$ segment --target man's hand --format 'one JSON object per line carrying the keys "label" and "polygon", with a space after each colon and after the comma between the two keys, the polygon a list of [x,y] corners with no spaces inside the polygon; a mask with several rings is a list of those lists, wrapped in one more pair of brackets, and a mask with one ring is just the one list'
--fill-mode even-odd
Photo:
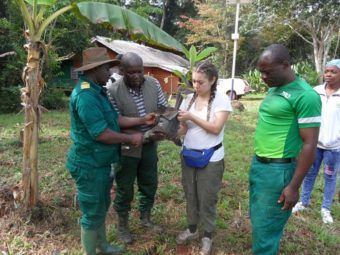
{"label": "man's hand", "polygon": [[130,144],[135,147],[138,147],[142,145],[143,141],[143,134],[141,133],[133,133],[135,134],[130,134],[129,137],[130,139],[129,144]]}
{"label": "man's hand", "polygon": [[282,210],[288,210],[293,208],[298,201],[299,197],[299,190],[293,189],[288,185],[288,186],[284,188],[278,201],[278,203],[280,203],[284,202],[284,204],[282,208]]}
{"label": "man's hand", "polygon": [[152,141],[157,141],[164,140],[166,137],[165,133],[158,131],[153,131],[147,138]]}
{"label": "man's hand", "polygon": [[145,125],[152,125],[156,124],[157,116],[155,113],[150,113],[148,114],[143,117],[143,121]]}

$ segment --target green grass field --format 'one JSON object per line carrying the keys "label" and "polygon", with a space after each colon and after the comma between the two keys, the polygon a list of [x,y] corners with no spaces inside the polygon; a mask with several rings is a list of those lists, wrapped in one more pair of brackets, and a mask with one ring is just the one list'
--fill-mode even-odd
{"label": "green grass field", "polygon": [[[22,148],[18,138],[23,120],[22,114],[0,115],[0,250],[7,254],[81,254],[78,219],[81,214],[74,204],[75,185],[64,167],[67,150],[70,143],[69,136],[69,120],[68,111],[63,112],[48,112],[43,115],[41,128],[39,150],[39,164],[40,204],[30,215],[23,213],[20,207],[15,209],[11,195],[11,188],[21,180],[21,168]],[[219,195],[217,229],[214,239],[214,254],[251,254],[251,233],[248,216],[248,171],[253,152],[253,138],[258,108],[262,97],[251,95],[240,101],[246,106],[245,112],[234,111],[226,124],[225,133],[225,169],[222,188]],[[179,157],[179,147],[169,142],[161,142],[159,148],[159,185],[156,204],[153,213],[155,221],[165,227],[165,233],[157,235],[147,232],[139,226],[137,204],[133,205],[130,225],[135,241],[125,254],[176,254],[176,249],[175,236],[186,227],[185,210],[185,201],[181,185]],[[323,225],[320,214],[323,186],[323,177],[320,172],[313,194],[311,208],[304,213],[290,218],[281,245],[280,254],[306,254],[310,255],[337,254],[340,248],[340,206],[337,196],[332,209],[335,221],[334,225]],[[108,215],[108,237],[111,242],[118,242],[115,233],[115,211],[111,208]],[[199,241],[194,241],[187,249],[187,254],[196,254],[200,245]]]}

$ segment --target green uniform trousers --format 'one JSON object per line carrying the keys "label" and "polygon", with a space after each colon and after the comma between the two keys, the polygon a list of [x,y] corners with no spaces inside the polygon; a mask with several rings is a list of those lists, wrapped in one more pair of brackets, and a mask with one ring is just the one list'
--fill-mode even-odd
{"label": "green uniform trousers", "polygon": [[122,156],[121,159],[121,170],[117,173],[115,179],[117,184],[116,191],[116,197],[114,201],[114,208],[118,214],[123,214],[128,213],[131,209],[131,204],[134,194],[134,183],[137,178],[139,209],[141,211],[149,211],[153,206],[158,183],[157,170],[157,164],[158,160],[157,153],[157,143],[152,142],[143,145],[141,158]]}
{"label": "green uniform trousers", "polygon": [[252,248],[253,254],[270,255],[278,254],[280,241],[285,225],[291,214],[291,210],[282,211],[281,209],[284,203],[277,203],[278,200],[283,190],[290,182],[294,173],[296,165],[296,162],[288,163],[271,163],[265,164],[258,161],[254,158],[251,165],[249,181],[250,197],[250,215],[252,227]]}
{"label": "green uniform trousers", "polygon": [[81,225],[84,229],[95,230],[102,226],[105,222],[106,214],[111,202],[110,197],[110,190],[112,186],[112,179],[110,178],[111,166],[104,168],[93,168],[91,169],[77,168],[69,170],[71,175],[76,183],[78,195],[77,196],[82,214],[81,221],[80,220]]}

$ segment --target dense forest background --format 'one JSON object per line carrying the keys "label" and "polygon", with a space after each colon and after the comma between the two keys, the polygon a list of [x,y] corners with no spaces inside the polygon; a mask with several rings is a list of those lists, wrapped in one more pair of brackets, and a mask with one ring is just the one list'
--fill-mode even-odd
{"label": "dense forest background", "polygon": [[[246,78],[254,89],[260,92],[263,88],[259,75],[255,69],[258,55],[268,45],[274,43],[283,43],[290,49],[296,69],[313,85],[318,84],[324,61],[340,56],[339,41],[339,9],[335,8],[337,0],[320,1],[313,0],[293,1],[281,1],[280,5],[272,1],[261,0],[241,6],[240,14],[238,50],[236,66],[236,76]],[[193,44],[199,50],[212,45],[218,49],[211,58],[219,68],[221,77],[230,77],[231,71],[233,44],[230,34],[234,33],[235,13],[235,5],[226,5],[228,1],[212,0],[104,0],[96,2],[104,2],[123,6],[146,18],[167,32],[188,48]],[[76,18],[73,13],[69,12],[59,17],[44,34],[44,40],[48,46],[48,58],[45,62],[43,73],[47,88],[42,97],[43,103],[49,108],[64,107],[60,98],[62,94],[57,91],[48,91],[53,88],[52,80],[61,75],[60,61],[70,54],[77,54],[87,47],[91,46],[91,37],[99,35],[117,39],[128,39],[127,35],[115,33],[100,26],[84,22]],[[18,7],[11,0],[2,0],[0,4],[0,99],[2,103],[0,107],[0,112],[8,112],[20,110],[20,101],[21,73],[26,60],[26,53],[23,47],[25,43],[24,33],[25,29]],[[50,11],[52,12],[70,3],[70,0],[60,0]]]}

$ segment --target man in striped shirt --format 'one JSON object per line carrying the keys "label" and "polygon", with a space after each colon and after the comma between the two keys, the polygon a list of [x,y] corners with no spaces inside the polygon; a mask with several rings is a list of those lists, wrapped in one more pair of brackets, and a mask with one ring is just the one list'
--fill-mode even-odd
{"label": "man in striped shirt", "polygon": [[[124,243],[128,244],[132,243],[132,238],[128,226],[128,219],[134,194],[134,183],[137,178],[138,192],[138,198],[141,224],[148,229],[159,232],[162,229],[150,220],[151,210],[154,203],[154,199],[157,188],[157,164],[158,160],[157,153],[157,142],[152,141],[143,144],[142,146],[137,148],[122,144],[121,149],[121,170],[116,173],[116,181],[117,185],[116,192],[116,197],[114,201],[114,208],[118,215],[118,236]],[[107,87],[107,94],[113,106],[120,115],[130,117],[141,117],[146,115],[168,105],[158,81],[152,77],[144,75],[143,62],[141,58],[135,53],[125,53],[122,58],[120,67],[124,77]],[[125,130],[125,132],[145,132],[152,127],[143,125],[134,130]]]}
{"label": "man in striped shirt", "polygon": [[249,179],[250,185],[250,214],[252,226],[252,248],[253,254],[270,255],[278,254],[279,244],[284,227],[291,214],[291,210],[298,200],[299,196],[299,188],[314,159],[321,119],[321,101],[319,95],[302,79],[291,70],[291,59],[287,48],[278,44],[273,44],[266,49],[259,58],[258,67],[263,80],[269,87],[268,93],[260,105],[258,121],[255,133],[255,156],[252,162]]}

